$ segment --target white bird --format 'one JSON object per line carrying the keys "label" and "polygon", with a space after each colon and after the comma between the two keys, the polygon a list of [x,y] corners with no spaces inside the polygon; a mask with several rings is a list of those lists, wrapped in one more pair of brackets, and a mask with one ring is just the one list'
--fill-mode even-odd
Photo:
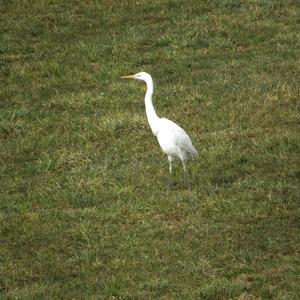
{"label": "white bird", "polygon": [[[134,79],[146,82],[147,90],[145,96],[145,106],[147,118],[151,129],[153,134],[157,137],[159,145],[168,158],[169,163],[169,167],[170,179],[172,174],[172,161],[177,159],[182,161],[184,171],[187,176],[187,172],[185,162],[187,160],[190,158],[194,159],[197,155],[197,152],[193,145],[191,140],[187,133],[182,128],[172,121],[168,119],[158,117],[154,108],[152,99],[154,90],[153,85],[153,81],[151,75],[145,72],[141,72],[134,75],[124,76],[120,78]],[[190,185],[187,177],[187,180],[188,186],[190,190]]]}

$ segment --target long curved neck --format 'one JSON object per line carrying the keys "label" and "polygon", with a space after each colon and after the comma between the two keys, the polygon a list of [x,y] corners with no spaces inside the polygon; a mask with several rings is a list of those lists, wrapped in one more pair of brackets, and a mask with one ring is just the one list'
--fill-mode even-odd
{"label": "long curved neck", "polygon": [[158,132],[158,123],[159,119],[158,115],[157,115],[153,105],[153,99],[152,101],[153,95],[153,82],[151,78],[150,78],[146,81],[147,89],[145,96],[145,104],[147,119],[153,134],[156,136]]}

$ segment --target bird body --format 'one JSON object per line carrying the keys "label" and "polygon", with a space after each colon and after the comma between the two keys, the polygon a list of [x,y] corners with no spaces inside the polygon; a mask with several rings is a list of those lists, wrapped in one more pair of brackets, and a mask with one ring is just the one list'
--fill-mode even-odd
{"label": "bird body", "polygon": [[158,142],[164,153],[173,160],[178,159],[184,161],[190,158],[195,158],[197,155],[197,151],[193,146],[191,140],[187,134],[182,128],[172,121],[162,117],[159,121],[159,129],[157,135]]}
{"label": "bird body", "polygon": [[167,156],[169,161],[169,170],[171,176],[172,170],[172,161],[177,159],[182,161],[184,170],[186,173],[185,161],[190,158],[194,158],[197,156],[197,152],[193,145],[191,140],[187,133],[178,125],[174,122],[170,120],[165,118],[161,118],[157,115],[153,105],[153,81],[151,75],[145,72],[141,72],[134,75],[124,76],[121,78],[130,78],[140,80],[145,82],[147,86],[147,90],[145,96],[145,106],[147,118],[149,124],[153,134],[157,137],[159,145],[163,151]]}

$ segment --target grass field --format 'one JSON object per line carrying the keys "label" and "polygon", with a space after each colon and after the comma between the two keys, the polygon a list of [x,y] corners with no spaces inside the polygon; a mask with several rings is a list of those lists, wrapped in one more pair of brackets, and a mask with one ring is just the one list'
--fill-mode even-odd
{"label": "grass field", "polygon": [[[243,300],[266,299],[300,299],[300,222],[299,218],[300,190],[300,1],[228,0],[86,1],[38,0],[7,1],[0,4],[0,115],[0,299],[234,299]],[[181,165],[177,163],[172,189],[168,189],[168,162],[151,133],[146,119],[143,100],[145,87],[142,83],[121,80],[120,76],[140,71],[151,72],[155,82],[155,103],[158,114],[176,121],[189,133],[199,153],[199,158],[188,166],[192,175],[192,191],[186,190]]]}

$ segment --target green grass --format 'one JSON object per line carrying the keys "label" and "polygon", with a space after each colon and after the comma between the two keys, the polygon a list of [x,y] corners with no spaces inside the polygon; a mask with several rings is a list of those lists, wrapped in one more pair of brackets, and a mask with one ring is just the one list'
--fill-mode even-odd
{"label": "green grass", "polygon": [[[228,299],[248,300],[259,299],[300,299],[299,237],[300,161],[300,85],[300,7],[298,1],[233,1],[229,0],[211,1],[188,0],[124,1],[2,1],[0,9],[0,99],[0,298],[7,299]],[[173,189],[167,189],[168,163],[147,125],[143,100],[145,88],[136,82],[123,81],[118,77],[144,70],[151,73],[155,82],[155,102],[158,114],[176,121],[190,134],[199,153],[198,160],[189,165],[193,177],[191,193],[186,189],[180,164],[176,165]]]}

